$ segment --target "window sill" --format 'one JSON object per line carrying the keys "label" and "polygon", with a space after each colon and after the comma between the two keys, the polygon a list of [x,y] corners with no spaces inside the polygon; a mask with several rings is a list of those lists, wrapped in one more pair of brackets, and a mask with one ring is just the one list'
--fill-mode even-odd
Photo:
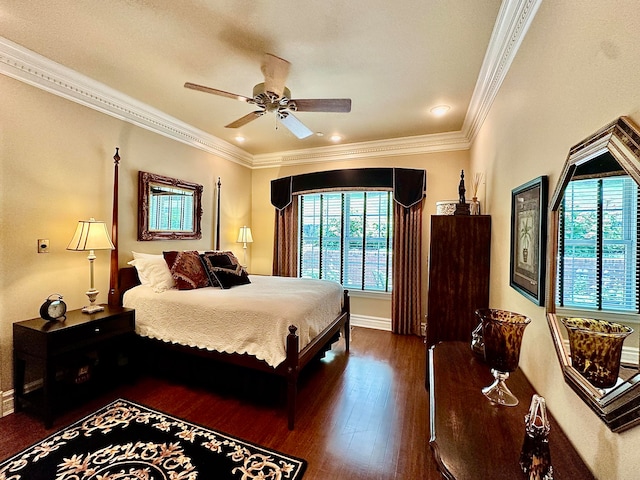
{"label": "window sill", "polygon": [[345,289],[349,290],[349,294],[351,297],[366,298],[372,298],[382,300],[391,300],[391,292],[379,292],[358,290],[352,289],[348,289],[346,286]]}
{"label": "window sill", "polygon": [[627,325],[640,325],[640,314],[621,312],[609,311],[587,310],[563,308],[558,307],[556,311],[557,317],[568,317],[591,318],[624,324]]}

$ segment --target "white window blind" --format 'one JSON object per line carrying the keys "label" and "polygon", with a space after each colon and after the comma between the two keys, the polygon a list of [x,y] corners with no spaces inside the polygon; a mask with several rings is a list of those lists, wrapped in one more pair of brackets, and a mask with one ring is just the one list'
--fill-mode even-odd
{"label": "white window blind", "polygon": [[149,230],[158,231],[193,231],[194,198],[193,194],[185,194],[184,189],[176,189],[168,187],[164,187],[150,196],[149,217]]}
{"label": "white window blind", "polygon": [[362,290],[388,292],[392,290],[392,193],[385,191],[336,192],[301,195],[299,206],[299,239],[300,243],[299,270],[301,277],[327,279],[341,282],[345,288]]}
{"label": "white window blind", "polygon": [[627,175],[602,178],[571,181],[566,189],[560,214],[560,234],[558,268],[558,304],[563,307],[638,313],[638,221],[637,212],[638,196],[636,184]]}

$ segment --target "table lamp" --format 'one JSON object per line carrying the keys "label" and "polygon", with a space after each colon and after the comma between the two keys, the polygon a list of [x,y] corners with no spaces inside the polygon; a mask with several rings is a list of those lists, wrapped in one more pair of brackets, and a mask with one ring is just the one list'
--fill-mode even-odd
{"label": "table lamp", "polygon": [[246,267],[246,255],[247,243],[252,243],[253,239],[250,227],[244,226],[240,227],[239,234],[237,239],[237,243],[243,243],[244,256],[243,263]]}
{"label": "table lamp", "polygon": [[109,236],[106,225],[104,221],[96,221],[93,217],[88,220],[80,220],[72,239],[67,247],[67,250],[76,251],[89,251],[88,259],[90,263],[90,288],[86,293],[91,304],[82,308],[82,312],[91,314],[96,312],[103,311],[104,307],[95,303],[99,291],[94,288],[94,260],[96,259],[95,250],[112,250],[115,248]]}

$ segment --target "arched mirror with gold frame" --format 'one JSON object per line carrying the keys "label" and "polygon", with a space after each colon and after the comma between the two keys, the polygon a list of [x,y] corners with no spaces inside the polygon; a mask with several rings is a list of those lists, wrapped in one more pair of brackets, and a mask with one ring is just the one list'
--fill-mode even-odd
{"label": "arched mirror with gold frame", "polygon": [[[638,219],[640,172],[640,130],[629,118],[620,117],[571,149],[550,202],[549,229],[549,255],[547,299],[547,319],[565,380],[586,403],[591,407],[612,431],[619,432],[640,424],[640,381],[638,332],[640,328],[640,253]],[[599,387],[573,364],[563,319],[575,317],[597,319],[633,328],[634,332],[624,340],[621,366],[615,384],[607,389]],[[617,183],[627,186],[626,207],[622,208],[623,200],[617,201],[617,211],[601,205],[609,205],[602,186]],[[581,194],[585,195],[585,204],[591,195],[595,207],[577,207],[576,197]],[[591,208],[596,210],[587,212],[591,219],[577,219]],[[613,263],[623,266],[613,276]],[[604,228],[607,233],[594,233]],[[582,230],[576,233],[580,221]],[[615,283],[622,286],[619,293]],[[619,252],[609,256],[612,250]],[[593,227],[597,223],[602,227]]]}

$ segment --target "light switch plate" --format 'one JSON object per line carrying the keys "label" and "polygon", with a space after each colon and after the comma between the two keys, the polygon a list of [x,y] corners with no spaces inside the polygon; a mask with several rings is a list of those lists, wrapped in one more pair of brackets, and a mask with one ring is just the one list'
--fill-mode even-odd
{"label": "light switch plate", "polygon": [[47,239],[38,239],[38,253],[49,253],[49,240]]}

